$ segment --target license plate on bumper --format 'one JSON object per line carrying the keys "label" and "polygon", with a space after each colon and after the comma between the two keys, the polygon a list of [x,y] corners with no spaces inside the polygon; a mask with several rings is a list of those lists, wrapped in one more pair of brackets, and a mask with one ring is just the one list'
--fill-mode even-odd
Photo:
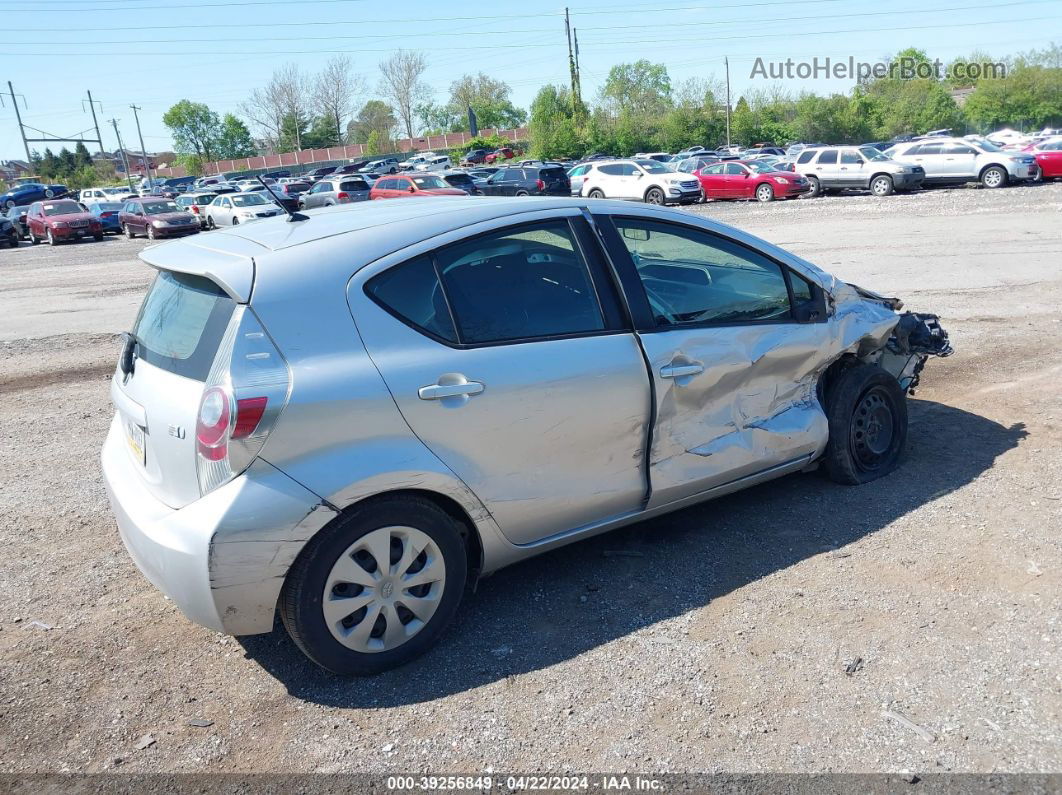
{"label": "license plate on bumper", "polygon": [[126,420],[125,425],[127,443],[134,457],[142,466],[146,464],[145,439],[144,429],[130,421]]}

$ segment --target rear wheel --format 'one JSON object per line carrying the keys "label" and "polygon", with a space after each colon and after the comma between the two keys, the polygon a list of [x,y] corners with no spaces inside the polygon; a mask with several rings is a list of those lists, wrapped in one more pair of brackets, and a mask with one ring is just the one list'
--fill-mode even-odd
{"label": "rear wheel", "polygon": [[644,199],[646,203],[658,205],[664,204],[665,198],[662,190],[653,186],[646,193]]}
{"label": "rear wheel", "polygon": [[341,675],[369,675],[399,666],[422,654],[435,643],[455,613],[463,593],[467,574],[466,552],[459,523],[437,505],[421,497],[396,495],[372,500],[359,505],[324,529],[308,544],[290,570],[280,598],[280,615],[295,644],[315,663]]}
{"label": "rear wheel", "polygon": [[766,203],[775,199],[773,188],[768,183],[763,183],[757,187],[755,192],[755,196],[758,201]]}
{"label": "rear wheel", "polygon": [[887,175],[878,175],[873,178],[870,184],[870,189],[873,195],[881,197],[887,196],[892,194],[894,190],[894,184],[892,178]]}
{"label": "rear wheel", "polygon": [[529,195],[528,191],[524,190],[520,190],[516,191],[515,196],[520,197],[524,197],[529,196]]}
{"label": "rear wheel", "polygon": [[807,179],[809,184],[809,188],[805,195],[810,198],[813,198],[821,195],[823,191],[820,181],[815,176],[808,176]]}
{"label": "rear wheel", "polygon": [[1036,167],[1029,181],[1033,183],[1039,183],[1043,182],[1044,178],[1042,168]]}
{"label": "rear wheel", "polygon": [[996,166],[991,166],[982,173],[980,181],[985,188],[998,188],[1007,185],[1007,173],[1002,167]]}
{"label": "rear wheel", "polygon": [[596,189],[591,189],[588,193],[588,198],[600,199],[605,198],[605,194],[600,189],[594,188]]}
{"label": "rear wheel", "polygon": [[860,364],[840,373],[828,391],[826,405],[829,428],[829,437],[823,461],[827,476],[838,483],[854,485],[865,483],[883,476],[895,469],[906,442],[908,423],[906,396],[895,378],[876,365]]}

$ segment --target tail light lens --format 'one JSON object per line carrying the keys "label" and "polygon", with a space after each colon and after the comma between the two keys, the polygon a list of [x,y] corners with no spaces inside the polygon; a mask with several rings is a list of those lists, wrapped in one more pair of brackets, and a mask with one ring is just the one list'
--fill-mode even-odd
{"label": "tail light lens", "polygon": [[345,192],[341,192],[337,193],[337,199],[343,201],[348,200],[349,198],[349,194]]}
{"label": "tail light lens", "polygon": [[288,399],[291,378],[287,365],[252,310],[246,306],[239,306],[233,313],[204,386],[196,422],[197,470],[201,494],[206,494],[244,471],[260,452]]}
{"label": "tail light lens", "polygon": [[545,184],[543,180],[542,179],[538,179],[537,181],[536,179],[536,186],[538,190],[542,190],[545,188]]}
{"label": "tail light lens", "polygon": [[193,214],[200,214],[200,209],[198,205],[192,204],[194,205],[190,205],[190,209]]}

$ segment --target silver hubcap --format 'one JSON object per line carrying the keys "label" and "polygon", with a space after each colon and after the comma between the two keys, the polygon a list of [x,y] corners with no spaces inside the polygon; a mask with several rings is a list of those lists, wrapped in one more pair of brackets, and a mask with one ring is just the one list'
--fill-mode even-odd
{"label": "silver hubcap", "polygon": [[766,201],[770,199],[772,195],[771,189],[767,186],[761,186],[758,190],[758,196],[761,201]]}
{"label": "silver hubcap", "polygon": [[438,547],[426,533],[411,527],[393,526],[374,530],[354,542],[337,560],[326,579],[322,604],[323,615],[330,632],[343,645],[357,652],[373,653],[391,650],[403,644],[425,627],[438,608],[445,585],[445,562]]}
{"label": "silver hubcap", "polygon": [[1001,183],[1002,179],[1000,172],[996,170],[991,170],[986,173],[984,178],[985,184],[991,187],[996,187]]}

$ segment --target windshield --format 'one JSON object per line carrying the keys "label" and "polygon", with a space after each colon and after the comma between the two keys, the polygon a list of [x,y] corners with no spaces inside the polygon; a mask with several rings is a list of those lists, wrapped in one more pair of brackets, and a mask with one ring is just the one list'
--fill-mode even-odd
{"label": "windshield", "polygon": [[52,204],[45,204],[43,208],[45,216],[52,216],[70,214],[83,212],[82,208],[75,202],[59,202]]}
{"label": "windshield", "polygon": [[117,211],[121,209],[123,205],[121,203],[113,202],[100,202],[95,205],[100,211]]}
{"label": "windshield", "polygon": [[157,202],[144,203],[144,210],[146,214],[159,214],[173,212],[178,212],[182,209],[173,201]]}
{"label": "windshield", "polygon": [[257,206],[271,203],[263,195],[254,193],[247,194],[235,195],[231,197],[233,204],[238,207]]}
{"label": "windshield", "polygon": [[442,179],[436,176],[427,176],[419,177],[412,177],[414,183],[422,190],[445,188],[450,187]]}
{"label": "windshield", "polygon": [[749,169],[755,173],[768,173],[778,170],[774,167],[773,162],[752,161],[745,164]]}
{"label": "windshield", "polygon": [[872,147],[860,147],[859,151],[867,161],[888,161],[889,159],[880,151]]}
{"label": "windshield", "polygon": [[657,161],[653,160],[640,160],[636,163],[646,172],[652,174],[670,173],[672,171]]}
{"label": "windshield", "polygon": [[970,142],[984,151],[989,152],[1001,152],[1005,150],[986,139]]}

